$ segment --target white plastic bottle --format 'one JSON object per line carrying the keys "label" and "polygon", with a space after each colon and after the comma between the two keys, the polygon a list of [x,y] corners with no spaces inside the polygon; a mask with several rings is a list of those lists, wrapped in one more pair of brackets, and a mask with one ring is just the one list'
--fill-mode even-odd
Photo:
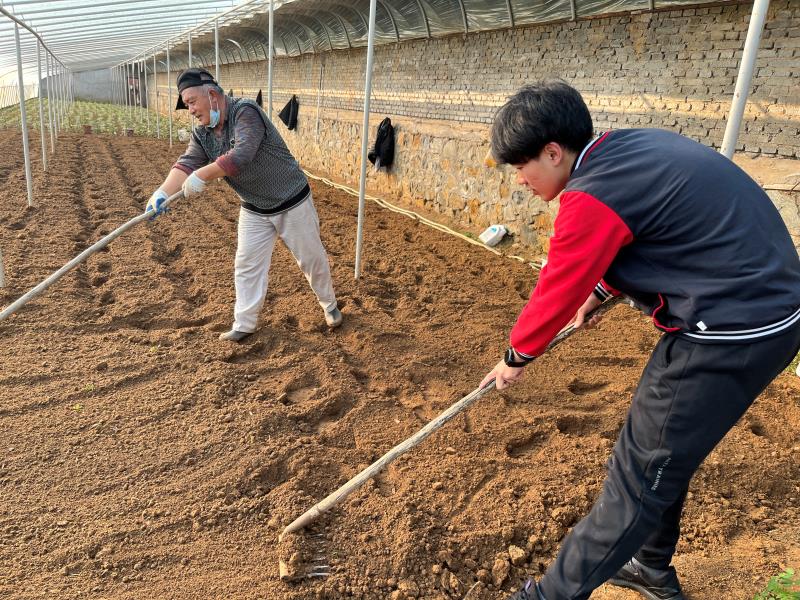
{"label": "white plastic bottle", "polygon": [[507,231],[506,227],[502,225],[492,225],[480,234],[479,239],[486,245],[491,247],[500,242],[502,238],[506,235]]}

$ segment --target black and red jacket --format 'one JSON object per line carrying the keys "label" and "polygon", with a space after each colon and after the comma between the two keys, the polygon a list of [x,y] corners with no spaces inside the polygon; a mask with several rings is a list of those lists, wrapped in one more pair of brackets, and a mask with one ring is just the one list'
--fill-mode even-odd
{"label": "black and red jacket", "polygon": [[521,356],[534,357],[542,353],[555,334],[566,325],[596,287],[600,296],[618,289],[652,317],[656,326],[698,342],[745,343],[776,335],[800,321],[800,259],[785,225],[772,202],[756,182],[730,160],[703,145],[672,132],[654,129],[633,129],[608,132],[590,143],[580,154],[561,198],[547,262],[536,286],[511,333],[511,345]]}

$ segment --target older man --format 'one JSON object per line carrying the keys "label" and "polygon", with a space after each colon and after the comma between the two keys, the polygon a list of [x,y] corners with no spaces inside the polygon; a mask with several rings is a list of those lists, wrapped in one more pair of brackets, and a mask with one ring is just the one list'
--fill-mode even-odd
{"label": "older man", "polygon": [[177,160],[164,182],[153,194],[145,209],[161,215],[164,200],[182,188],[185,199],[201,194],[210,181],[224,178],[241,199],[234,275],[236,295],[233,328],[219,338],[237,343],[255,331],[258,317],[266,296],[270,263],[276,237],[280,237],[294,256],[322,306],[327,327],[334,328],[342,324],[342,315],[337,306],[327,255],[320,238],[319,222],[307,179],[276,129],[254,101],[238,98],[228,98],[207,70],[192,68],[181,72],[177,79],[179,98],[176,109],[186,109],[202,125],[194,129],[186,152]]}

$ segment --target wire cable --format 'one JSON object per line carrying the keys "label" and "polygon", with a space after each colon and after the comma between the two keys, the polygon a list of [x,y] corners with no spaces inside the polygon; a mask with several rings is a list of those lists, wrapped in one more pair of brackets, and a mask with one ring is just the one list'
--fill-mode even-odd
{"label": "wire cable", "polygon": [[[426,218],[416,212],[396,206],[382,199],[365,194],[365,198],[392,212],[398,213],[417,221],[436,230],[456,237],[473,245],[478,246],[487,250],[498,256],[515,260],[527,264],[536,271],[540,271],[543,267],[543,261],[535,262],[529,261],[523,257],[515,255],[506,254],[488,246],[481,242],[436,222]],[[312,174],[309,170],[303,169],[306,176],[314,180],[319,181],[329,186],[347,193],[356,197],[359,195],[357,191],[344,185],[336,183],[326,178]]]}

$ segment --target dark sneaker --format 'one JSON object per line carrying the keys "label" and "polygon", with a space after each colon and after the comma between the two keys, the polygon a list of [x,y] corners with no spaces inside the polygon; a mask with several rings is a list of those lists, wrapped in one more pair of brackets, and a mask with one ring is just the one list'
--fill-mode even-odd
{"label": "dark sneaker", "polygon": [[537,583],[530,578],[525,584],[522,589],[510,596],[507,600],[545,600],[538,588]]}
{"label": "dark sneaker", "polygon": [[659,569],[645,566],[633,557],[609,581],[610,584],[635,590],[649,600],[687,600],[682,592],[675,569],[671,566],[666,569]]}
{"label": "dark sneaker", "polygon": [[244,339],[252,334],[254,332],[242,332],[233,329],[220,335],[218,339],[225,341],[240,342]]}

